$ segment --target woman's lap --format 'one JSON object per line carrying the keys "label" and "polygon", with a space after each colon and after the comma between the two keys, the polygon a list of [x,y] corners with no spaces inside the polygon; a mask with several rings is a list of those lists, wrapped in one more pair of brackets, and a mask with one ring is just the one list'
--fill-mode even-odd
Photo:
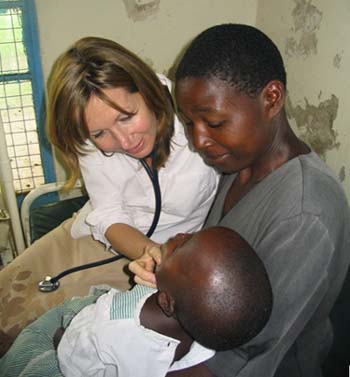
{"label": "woman's lap", "polygon": [[62,279],[59,289],[50,293],[43,293],[38,291],[37,285],[46,275],[55,276],[63,270],[79,265],[111,257],[110,252],[106,251],[103,245],[89,237],[73,240],[70,235],[70,230],[73,219],[71,219],[38,240],[0,272],[0,329],[11,336],[15,336],[28,324],[50,309],[62,303],[67,298],[87,295],[91,286],[105,284],[123,290],[130,288],[130,277],[124,270],[129,261],[125,259],[85,271],[74,273]]}

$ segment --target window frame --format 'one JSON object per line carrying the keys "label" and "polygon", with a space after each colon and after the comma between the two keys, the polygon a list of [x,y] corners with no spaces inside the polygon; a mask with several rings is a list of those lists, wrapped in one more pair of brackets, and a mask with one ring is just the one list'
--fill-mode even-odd
{"label": "window frame", "polygon": [[[37,128],[39,145],[44,178],[45,183],[56,182],[52,150],[46,136],[45,127],[45,97],[44,82],[42,70],[37,20],[35,4],[34,0],[26,0],[6,1],[0,0],[0,9],[22,8],[22,18],[23,40],[27,55],[29,73],[23,73],[0,75],[0,81],[9,81],[15,79],[27,79],[31,80],[32,86],[33,102],[37,123]],[[17,196],[18,205],[20,205],[26,193],[19,193]]]}

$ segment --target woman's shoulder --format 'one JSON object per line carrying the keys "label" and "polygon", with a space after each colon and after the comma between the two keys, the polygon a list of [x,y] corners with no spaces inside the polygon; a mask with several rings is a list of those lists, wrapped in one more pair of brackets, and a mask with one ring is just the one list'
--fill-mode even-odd
{"label": "woman's shoulder", "polygon": [[252,193],[256,194],[253,199],[249,196],[251,205],[255,205],[255,215],[257,212],[257,208],[261,208],[265,216],[270,213],[271,218],[276,218],[280,222],[285,219],[308,216],[310,218],[314,217],[321,221],[325,221],[325,218],[336,218],[338,213],[344,211],[348,211],[347,199],[339,181],[333,174],[330,169],[319,157],[314,151],[307,154],[298,156],[281,167],[263,180]]}
{"label": "woman's shoulder", "polygon": [[345,210],[348,211],[348,202],[343,188],[339,179],[335,175],[331,169],[315,152],[312,152],[308,155],[302,156],[300,160],[303,182],[303,203],[305,208],[316,211],[322,209],[322,212],[326,215],[332,213],[339,213]]}

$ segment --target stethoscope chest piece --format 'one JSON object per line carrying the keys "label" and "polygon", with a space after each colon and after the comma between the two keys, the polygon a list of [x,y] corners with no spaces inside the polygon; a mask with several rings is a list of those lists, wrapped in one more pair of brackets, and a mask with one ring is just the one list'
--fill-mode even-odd
{"label": "stethoscope chest piece", "polygon": [[56,281],[52,282],[52,280],[51,276],[46,276],[43,280],[38,283],[38,289],[42,292],[51,292],[57,289],[58,289],[59,285],[60,285],[59,281]]}

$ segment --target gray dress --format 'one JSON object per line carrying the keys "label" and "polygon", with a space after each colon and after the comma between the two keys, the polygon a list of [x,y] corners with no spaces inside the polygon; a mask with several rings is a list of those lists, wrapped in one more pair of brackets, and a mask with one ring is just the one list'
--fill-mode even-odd
{"label": "gray dress", "polygon": [[251,341],[241,347],[229,351],[217,353],[215,357],[206,363],[214,374],[221,377],[231,376],[270,377],[317,377],[322,376],[321,363],[329,349],[332,339],[332,331],[328,316],[331,308],[341,287],[348,268],[350,256],[350,211],[346,197],[338,181],[315,153],[311,152],[293,159],[280,167],[259,183],[222,218],[222,210],[226,194],[236,175],[224,176],[218,194],[205,226],[221,225],[238,231],[254,248],[265,264],[273,287],[274,301],[272,316],[263,331]]}

